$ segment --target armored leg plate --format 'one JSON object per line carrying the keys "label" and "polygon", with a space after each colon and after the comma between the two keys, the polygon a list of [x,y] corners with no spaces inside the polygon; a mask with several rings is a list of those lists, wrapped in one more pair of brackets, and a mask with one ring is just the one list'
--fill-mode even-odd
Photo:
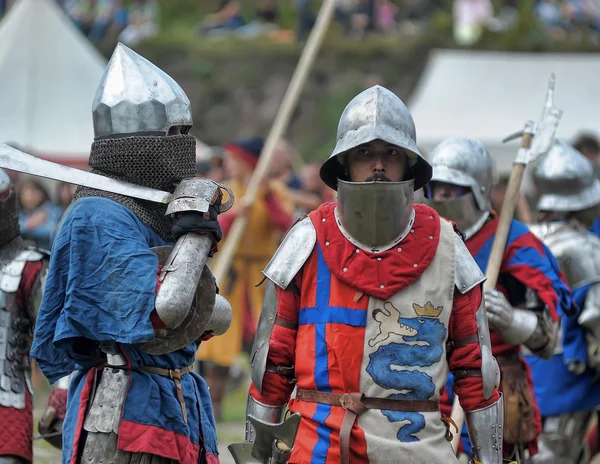
{"label": "armored leg plate", "polygon": [[105,368],[101,373],[101,378],[91,405],[84,422],[84,429],[88,432],[97,432],[106,433],[111,432],[118,433],[121,412],[130,375],[128,371],[110,368]]}
{"label": "armored leg plate", "polygon": [[133,453],[117,450],[117,444],[118,438],[117,434],[113,432],[105,433],[100,432],[98,433],[88,433],[80,461],[81,464],[105,464],[109,463],[114,464],[177,464],[177,461],[146,453]]}

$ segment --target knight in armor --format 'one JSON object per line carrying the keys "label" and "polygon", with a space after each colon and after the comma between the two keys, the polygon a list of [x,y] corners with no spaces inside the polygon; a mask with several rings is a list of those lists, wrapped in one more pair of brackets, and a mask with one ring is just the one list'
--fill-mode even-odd
{"label": "knight in armor", "polygon": [[[110,192],[78,187],[74,201],[66,211],[55,239],[45,292],[36,327],[32,354],[46,377],[52,382],[75,371],[70,382],[67,410],[63,426],[63,463],[218,463],[217,443],[214,418],[206,383],[191,367],[201,340],[210,335],[205,324],[196,323],[199,317],[216,308],[215,281],[206,266],[196,289],[181,287],[171,300],[170,312],[158,305],[159,298],[176,282],[186,282],[185,277],[176,273],[185,259],[198,259],[203,252],[188,256],[182,250],[173,265],[163,267],[165,251],[176,241],[178,246],[189,237],[208,238],[213,253],[221,236],[217,216],[222,196],[215,196],[207,213],[191,211],[165,215],[169,208],[182,203],[175,190],[196,176],[195,139],[188,133],[192,124],[190,102],[181,87],[169,76],[150,62],[123,45],[118,44],[102,78],[93,103],[94,140],[88,163],[94,173],[142,186],[174,193],[170,205],[146,202]],[[195,295],[193,307],[183,307],[184,295]],[[185,322],[175,322],[182,314]]]}
{"label": "knight in armor", "polygon": [[[520,462],[537,452],[537,438],[541,430],[541,416],[535,400],[529,367],[521,355],[521,346],[543,359],[551,357],[556,343],[557,311],[569,310],[571,305],[569,289],[562,280],[559,267],[551,253],[522,223],[512,220],[496,288],[485,291],[485,305],[490,327],[492,351],[500,367],[501,379],[500,390],[503,394],[505,418],[503,439],[505,457]],[[485,274],[499,220],[497,213],[491,207],[493,168],[491,156],[482,142],[468,138],[450,138],[440,143],[432,152],[429,159],[433,167],[433,174],[430,182],[425,188],[426,203],[434,208],[442,216],[454,221],[465,236],[466,246],[480,268]],[[453,400],[452,385],[459,381],[464,374],[451,373],[446,390],[442,398],[443,410],[449,413]],[[466,430],[462,430],[464,451],[469,454],[472,448]]]}
{"label": "knight in armor", "polygon": [[540,196],[537,204],[538,214],[538,223],[529,227],[548,246],[556,258],[573,292],[573,299],[580,312],[577,317],[563,318],[557,346],[552,357],[548,360],[528,359],[531,366],[537,400],[543,417],[543,432],[540,437],[540,453],[531,461],[536,464],[576,464],[584,461],[585,436],[594,412],[600,405],[600,239],[587,229],[600,214],[600,181],[595,177],[593,165],[575,149],[564,143],[557,141],[533,173],[533,180]]}
{"label": "knight in armor", "polygon": [[[40,304],[48,265],[48,253],[35,247],[33,243],[23,240],[20,236],[17,197],[10,179],[4,171],[0,169],[0,464],[19,464],[32,462],[33,416],[30,351],[33,335],[33,329]],[[58,396],[54,395],[55,402],[60,403]],[[67,398],[63,396],[63,403]]]}
{"label": "knight in armor", "polygon": [[[252,379],[247,408],[248,416],[278,426],[287,405],[290,411],[302,415],[288,462],[301,463],[458,463],[451,446],[450,422],[440,414],[439,395],[446,381],[448,369],[466,373],[456,383],[472,439],[478,445],[477,460],[484,464],[501,463],[502,444],[498,439],[503,420],[502,400],[497,390],[499,370],[491,354],[487,324],[482,311],[482,283],[485,279],[454,227],[426,205],[413,204],[413,193],[431,179],[431,167],[417,149],[414,120],[403,102],[388,89],[375,85],[356,96],[346,107],[339,122],[336,147],[319,172],[324,182],[338,192],[338,203],[326,203],[294,225],[263,272],[268,285],[252,354]],[[249,424],[245,441],[252,444],[252,455],[263,463],[271,455],[272,441],[257,428]]]}

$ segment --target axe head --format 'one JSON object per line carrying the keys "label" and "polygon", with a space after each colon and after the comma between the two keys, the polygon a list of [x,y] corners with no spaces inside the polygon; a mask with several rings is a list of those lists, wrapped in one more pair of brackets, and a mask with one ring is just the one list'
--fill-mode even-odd
{"label": "axe head", "polygon": [[529,148],[520,150],[514,163],[527,164],[536,160],[547,153],[553,143],[558,125],[563,112],[554,106],[554,97],[555,77],[552,73],[549,83],[544,106],[540,118],[535,125],[530,120],[525,124],[525,128],[521,131],[506,138],[502,142],[506,142],[524,134],[528,133],[533,135],[533,141]]}

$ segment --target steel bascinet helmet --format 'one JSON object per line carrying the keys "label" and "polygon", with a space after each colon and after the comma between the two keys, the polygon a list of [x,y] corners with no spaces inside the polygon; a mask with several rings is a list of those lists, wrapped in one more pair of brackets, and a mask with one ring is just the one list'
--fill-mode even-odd
{"label": "steel bascinet helmet", "polygon": [[108,138],[128,134],[145,135],[166,135],[172,126],[184,126],[188,131],[192,124],[192,114],[190,102],[184,91],[174,79],[152,63],[121,43],[118,43],[103,75],[95,96],[92,109],[95,138]]}
{"label": "steel bascinet helmet", "polygon": [[[472,237],[483,225],[488,217],[491,210],[491,192],[493,184],[493,162],[491,156],[483,143],[477,140],[469,138],[449,138],[437,145],[431,153],[429,158],[433,168],[433,173],[430,186],[425,187],[426,203],[438,211],[440,215],[454,221],[467,238]],[[433,191],[436,181],[470,189],[457,198],[444,201],[437,201],[433,199]]]}
{"label": "steel bascinet helmet", "polygon": [[[418,150],[416,143],[416,132],[413,119],[405,104],[393,93],[384,87],[376,85],[360,93],[345,108],[338,123],[337,143],[330,157],[323,165],[320,172],[322,180],[330,187],[338,191],[338,206],[336,213],[342,226],[342,231],[365,248],[370,248],[374,251],[387,248],[400,240],[414,217],[413,206],[414,190],[420,188],[428,182],[431,176],[431,167]],[[407,164],[404,181],[398,182],[352,182],[348,174],[346,155],[350,150],[376,140],[381,140],[391,145],[396,145],[407,157]]]}
{"label": "steel bascinet helmet", "polygon": [[537,205],[539,211],[574,212],[590,208],[600,203],[600,181],[596,178],[593,165],[576,149],[560,141],[555,141],[552,147],[536,168],[533,175],[533,179],[540,196]]}

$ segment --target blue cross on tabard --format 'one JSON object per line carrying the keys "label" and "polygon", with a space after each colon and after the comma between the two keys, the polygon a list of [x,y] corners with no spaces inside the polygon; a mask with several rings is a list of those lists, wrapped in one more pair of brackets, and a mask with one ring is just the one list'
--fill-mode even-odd
{"label": "blue cross on tabard", "polygon": [[[316,303],[314,307],[300,308],[298,325],[306,325],[313,324],[315,328],[315,359],[314,376],[317,390],[325,392],[332,392],[329,381],[328,360],[329,356],[326,336],[327,324],[344,324],[356,327],[366,327],[367,311],[329,305],[331,286],[331,273],[324,259],[321,248],[317,244],[317,256]],[[330,436],[332,429],[325,423],[331,411],[331,405],[319,404],[312,419],[319,424],[317,428],[318,440],[313,450],[311,464],[324,463],[326,459],[328,450],[331,445]]]}

